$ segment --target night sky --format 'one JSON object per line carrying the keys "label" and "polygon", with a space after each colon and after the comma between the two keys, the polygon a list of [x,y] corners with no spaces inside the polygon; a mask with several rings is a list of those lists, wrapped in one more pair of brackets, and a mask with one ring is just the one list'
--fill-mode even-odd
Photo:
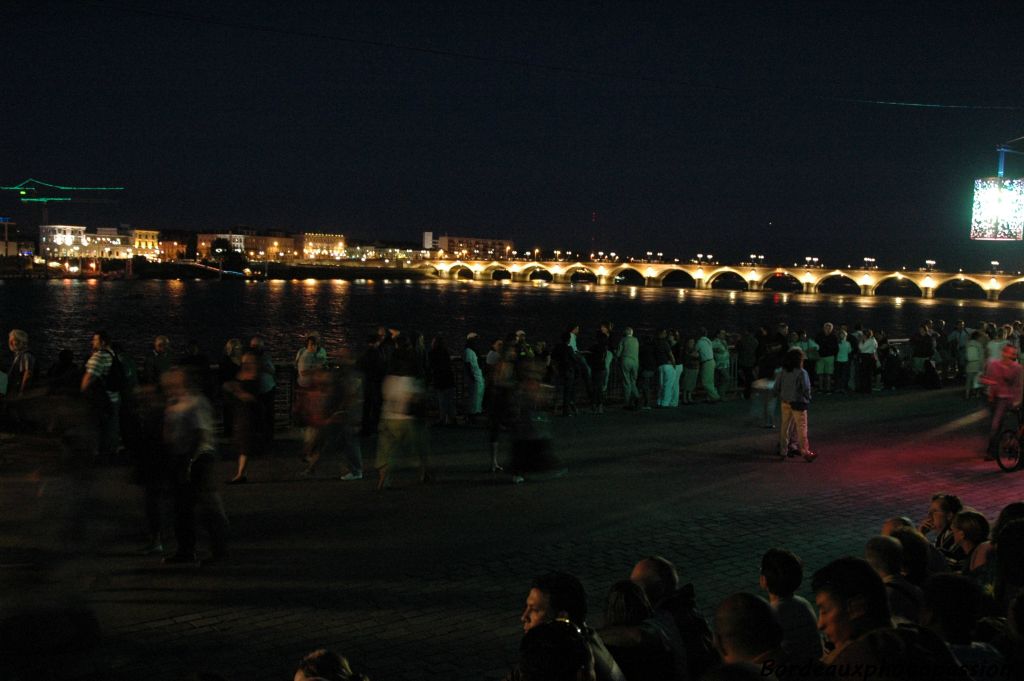
{"label": "night sky", "polygon": [[[234,225],[286,230],[339,229],[351,238],[418,240],[420,231],[513,238],[523,248],[599,250],[638,255],[650,250],[685,259],[701,251],[731,262],[762,252],[768,262],[791,262],[812,254],[837,267],[874,255],[882,266],[920,266],[927,257],[946,267],[978,267],[994,258],[1014,269],[1024,268],[1024,245],[968,242],[973,178],[996,174],[996,145],[1024,135],[1024,7],[1018,2],[425,2],[60,2],[8,0],[0,4],[3,64],[0,103],[0,186],[33,177],[58,184],[125,186],[119,205],[54,209],[50,222],[127,223],[164,229],[222,229]],[[867,99],[955,106],[932,108],[870,104]],[[0,198],[0,211],[25,220],[10,195]],[[1024,176],[1024,156],[1010,156],[1007,175]]]}

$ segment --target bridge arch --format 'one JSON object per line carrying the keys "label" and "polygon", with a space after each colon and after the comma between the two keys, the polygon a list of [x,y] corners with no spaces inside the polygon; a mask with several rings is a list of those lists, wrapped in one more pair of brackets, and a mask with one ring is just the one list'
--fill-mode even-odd
{"label": "bridge arch", "polygon": [[1007,282],[998,292],[998,299],[1012,300],[1016,301],[1020,300],[1024,300],[1024,276]]}
{"label": "bridge arch", "polygon": [[723,267],[713,271],[707,276],[706,283],[706,288],[716,288],[732,290],[750,290],[750,284],[748,278],[740,271],[734,268],[728,267]]}
{"label": "bridge arch", "polygon": [[[630,264],[623,264],[610,270],[607,275],[610,283],[633,286],[643,286],[647,282],[641,268]],[[620,279],[624,280],[621,282],[617,281]]]}
{"label": "bridge arch", "polygon": [[814,291],[825,293],[850,293],[859,294],[861,290],[860,285],[853,276],[847,273],[837,270],[824,274],[814,282]]}
{"label": "bridge arch", "polygon": [[[923,297],[924,292],[921,286],[912,278],[900,273],[895,273],[882,276],[877,280],[871,288],[872,295],[901,295],[906,293],[905,289],[901,292],[900,288],[904,289],[908,288],[905,284],[909,284],[917,291],[917,295]],[[892,284],[898,282],[894,285],[886,286],[886,284]],[[890,292],[893,289],[897,290]]]}
{"label": "bridge arch", "polygon": [[673,267],[662,270],[652,277],[659,286],[686,288],[696,288],[697,282],[693,274],[686,269]]}
{"label": "bridge arch", "polygon": [[456,262],[451,264],[447,271],[447,275],[449,279],[477,279],[477,273],[468,263]]}
{"label": "bridge arch", "polygon": [[782,292],[799,292],[803,290],[803,284],[798,273],[791,272],[784,269],[779,269],[772,272],[762,280],[761,285],[763,290],[767,291]]}
{"label": "bridge arch", "polygon": [[479,278],[486,280],[510,280],[514,278],[513,273],[509,267],[497,262],[491,262],[478,271]]}
{"label": "bridge arch", "polygon": [[566,267],[562,274],[562,280],[568,283],[575,283],[582,280],[590,283],[592,279],[595,284],[598,280],[598,275],[596,271],[580,263],[575,263]]}
{"label": "bridge arch", "polygon": [[932,291],[933,296],[950,298],[987,299],[989,289],[988,282],[980,281],[973,277],[961,276],[956,276],[936,281]]}

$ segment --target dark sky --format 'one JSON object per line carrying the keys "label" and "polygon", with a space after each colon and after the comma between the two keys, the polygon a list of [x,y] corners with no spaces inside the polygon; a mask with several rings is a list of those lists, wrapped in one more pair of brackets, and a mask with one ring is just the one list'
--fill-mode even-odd
{"label": "dark sky", "polygon": [[[339,228],[351,237],[417,240],[421,231],[514,238],[520,246],[639,253],[652,249],[681,257],[709,251],[725,261],[763,252],[774,263],[816,255],[837,266],[875,255],[881,264],[917,266],[930,256],[942,265],[974,267],[993,258],[1024,269],[1024,245],[968,242],[973,178],[996,174],[996,144],[1024,135],[1024,8],[1019,2],[486,2],[185,2],[63,2],[8,0],[0,4],[2,93],[0,105],[0,185],[32,177],[60,184],[126,186],[117,210],[96,208],[92,220],[191,229],[248,225],[289,230]],[[930,108],[867,104],[849,100],[887,100],[972,107]],[[1024,155],[1008,158],[1008,175],[1024,175]]]}

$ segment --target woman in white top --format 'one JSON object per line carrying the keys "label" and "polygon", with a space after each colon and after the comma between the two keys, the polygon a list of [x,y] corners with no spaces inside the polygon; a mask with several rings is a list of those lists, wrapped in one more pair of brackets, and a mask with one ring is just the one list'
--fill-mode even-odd
{"label": "woman in white top", "polygon": [[986,366],[989,362],[996,361],[1000,361],[1002,356],[1002,349],[1007,343],[1007,335],[1005,327],[999,327],[996,332],[995,337],[986,344]]}
{"label": "woman in white top", "polygon": [[871,329],[865,329],[863,338],[858,347],[859,351],[857,373],[857,388],[858,392],[870,394],[872,390],[872,383],[877,363],[877,352],[878,344]]}

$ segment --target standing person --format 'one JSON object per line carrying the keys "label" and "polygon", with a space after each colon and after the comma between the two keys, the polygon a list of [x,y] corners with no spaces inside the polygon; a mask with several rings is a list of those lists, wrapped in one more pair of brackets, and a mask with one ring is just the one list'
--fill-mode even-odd
{"label": "standing person", "polygon": [[996,454],[1004,416],[1009,409],[1019,410],[1024,394],[1024,368],[1017,362],[1018,352],[1015,346],[1007,344],[1002,347],[1001,360],[988,363],[981,381],[988,386],[988,398],[992,411],[992,415],[986,459],[991,459]]}
{"label": "standing person", "polygon": [[715,367],[714,352],[712,344],[707,335],[707,329],[702,327],[699,331],[700,335],[696,342],[696,349],[699,355],[700,363],[700,382],[706,393],[706,401],[712,403],[719,402],[721,398],[715,386]]}
{"label": "standing person", "polygon": [[87,361],[80,385],[80,392],[89,397],[97,430],[97,453],[100,457],[108,459],[115,453],[119,444],[120,386],[121,371],[119,367],[114,367],[116,356],[111,348],[109,335],[104,331],[97,331],[92,337],[91,343],[92,353]]}
{"label": "standing person", "polygon": [[639,373],[638,390],[643,410],[650,410],[652,400],[657,398],[654,394],[654,378],[658,369],[653,337],[646,336],[640,341],[639,352]]}
{"label": "standing person", "polygon": [[694,404],[693,396],[698,382],[700,371],[700,355],[696,348],[696,339],[689,337],[679,345],[679,367],[681,375],[682,404]]}
{"label": "standing person", "polygon": [[272,442],[274,434],[275,405],[277,388],[276,377],[276,368],[270,353],[266,348],[265,338],[258,333],[250,339],[250,349],[256,353],[259,361],[258,384],[258,399],[260,406],[260,432],[268,445]]}
{"label": "standing person", "polygon": [[433,338],[428,357],[428,364],[430,368],[431,382],[437,394],[439,415],[439,425],[448,426],[457,426],[455,376],[452,366],[452,359],[443,336],[438,335]]}
{"label": "standing person", "polygon": [[233,437],[233,422],[236,406],[233,402],[233,395],[224,388],[225,384],[235,380],[241,366],[242,350],[242,342],[236,338],[232,338],[225,343],[223,355],[218,365],[218,392],[221,398],[223,436],[229,438]]}
{"label": "standing person", "polygon": [[490,383],[487,402],[488,430],[491,459],[491,472],[494,473],[505,470],[498,462],[499,439],[502,428],[508,426],[514,419],[512,414],[514,403],[516,380],[515,370],[517,355],[514,344],[510,343],[502,345],[503,351],[501,356],[490,370]]}
{"label": "standing person", "polygon": [[463,362],[465,371],[468,403],[467,410],[467,422],[473,424],[483,411],[483,402],[485,387],[484,376],[481,368],[478,347],[478,333],[471,332],[466,335],[466,342],[463,352]]}
{"label": "standing person", "polygon": [[748,327],[741,336],[737,344],[737,362],[740,379],[743,383],[744,399],[749,400],[751,397],[753,384],[756,379],[756,370],[759,354],[759,341],[752,328]]}
{"label": "standing person", "polygon": [[811,389],[809,375],[803,367],[803,352],[798,348],[791,348],[785,355],[781,372],[775,383],[774,393],[781,403],[781,425],[779,433],[779,455],[782,460],[787,459],[792,430],[801,455],[807,462],[813,462],[818,455],[810,450],[808,439],[808,425],[807,412],[811,396]]}
{"label": "standing person", "polygon": [[657,407],[669,407],[672,401],[673,385],[678,386],[678,378],[675,367],[676,362],[668,336],[668,329],[659,329],[654,344],[655,361],[658,368],[658,397],[656,403]]}
{"label": "standing person", "polygon": [[640,344],[631,327],[626,327],[614,355],[618,358],[622,372],[625,407],[631,410],[639,409],[639,392],[637,388],[640,354]]}
{"label": "standing person", "polygon": [[966,352],[967,343],[972,338],[972,334],[966,327],[964,320],[958,320],[954,328],[949,334],[946,340],[948,351],[955,363],[956,373],[956,378],[963,378],[967,361]]}
{"label": "standing person", "polygon": [[604,387],[606,383],[606,357],[608,350],[608,336],[604,333],[599,331],[595,336],[595,340],[589,349],[587,359],[590,369],[590,388],[593,414],[604,414]]}
{"label": "standing person", "polygon": [[835,365],[839,342],[838,337],[831,322],[826,322],[815,339],[818,347],[818,359],[816,365],[816,374],[818,381],[818,389],[827,394],[833,391],[833,379],[835,372]]}
{"label": "standing person", "polygon": [[250,458],[263,451],[264,447],[268,444],[262,433],[261,426],[263,415],[259,398],[260,380],[260,356],[250,348],[242,356],[242,362],[236,379],[225,384],[225,390],[231,394],[236,410],[233,419],[234,444],[237,451],[238,461],[236,474],[226,484],[243,484],[247,482],[247,468]]}
{"label": "standing person", "polygon": [[857,392],[868,394],[872,393],[872,385],[878,361],[877,356],[878,344],[871,329],[865,329],[863,333],[863,337],[858,346],[858,364],[856,369]]}
{"label": "standing person", "polygon": [[964,353],[963,373],[965,378],[964,387],[964,399],[977,395],[980,387],[979,377],[983,368],[984,352],[984,347],[980,340],[982,333],[974,331],[966,343]]}
{"label": "standing person", "polygon": [[711,342],[715,366],[715,382],[716,388],[724,389],[728,386],[731,363],[729,339],[727,331],[722,328]]}
{"label": "standing person", "polygon": [[21,329],[13,329],[8,336],[8,347],[14,355],[8,371],[6,399],[14,399],[24,394],[31,386],[36,376],[36,358],[29,350],[29,335]]}
{"label": "standing person", "polygon": [[197,559],[196,550],[196,513],[197,507],[211,542],[211,556],[201,563],[205,565],[224,560],[226,554],[228,522],[214,479],[213,471],[216,461],[211,407],[207,399],[194,386],[187,372],[179,367],[165,371],[161,376],[161,385],[168,402],[164,413],[163,444],[176,476],[174,490],[176,553],[164,559],[164,563],[195,563]]}
{"label": "standing person", "polygon": [[570,331],[565,331],[562,335],[559,342],[552,350],[551,359],[561,383],[562,391],[562,416],[573,416],[577,413],[575,401],[576,387],[575,382],[578,363],[575,356],[575,351],[570,344],[572,336]]}
{"label": "standing person", "polygon": [[318,336],[311,334],[306,337],[304,346],[297,352],[294,362],[296,373],[296,389],[308,389],[314,386],[314,377],[318,370],[325,367],[327,362],[326,351],[319,346]]}
{"label": "standing person", "polygon": [[316,377],[320,369],[326,367],[326,354],[321,355],[318,346],[318,338],[314,335],[308,335],[305,341],[305,346],[297,352],[294,362],[294,367],[296,371],[295,384],[293,390],[293,416],[298,417],[294,420],[306,429],[305,438],[307,445],[315,439],[315,433],[320,429],[308,423],[305,418],[309,416],[316,420],[317,405],[305,404],[309,400],[314,400],[323,396],[321,394],[313,395],[320,392]]}
{"label": "standing person", "polygon": [[849,388],[851,372],[851,355],[853,355],[853,349],[849,340],[847,331],[843,329],[837,333],[837,340],[835,360],[835,391],[841,394],[845,394]]}
{"label": "standing person", "polygon": [[381,350],[382,336],[378,330],[378,334],[370,334],[367,339],[367,344],[356,365],[362,377],[362,387],[363,397],[361,425],[359,434],[365,438],[377,434],[382,405],[382,385],[386,370],[385,358]]}
{"label": "standing person", "polygon": [[145,357],[141,379],[141,383],[151,385],[159,385],[161,374],[169,368],[172,364],[169,352],[170,345],[168,337],[164,335],[157,335],[153,342],[153,348]]}

